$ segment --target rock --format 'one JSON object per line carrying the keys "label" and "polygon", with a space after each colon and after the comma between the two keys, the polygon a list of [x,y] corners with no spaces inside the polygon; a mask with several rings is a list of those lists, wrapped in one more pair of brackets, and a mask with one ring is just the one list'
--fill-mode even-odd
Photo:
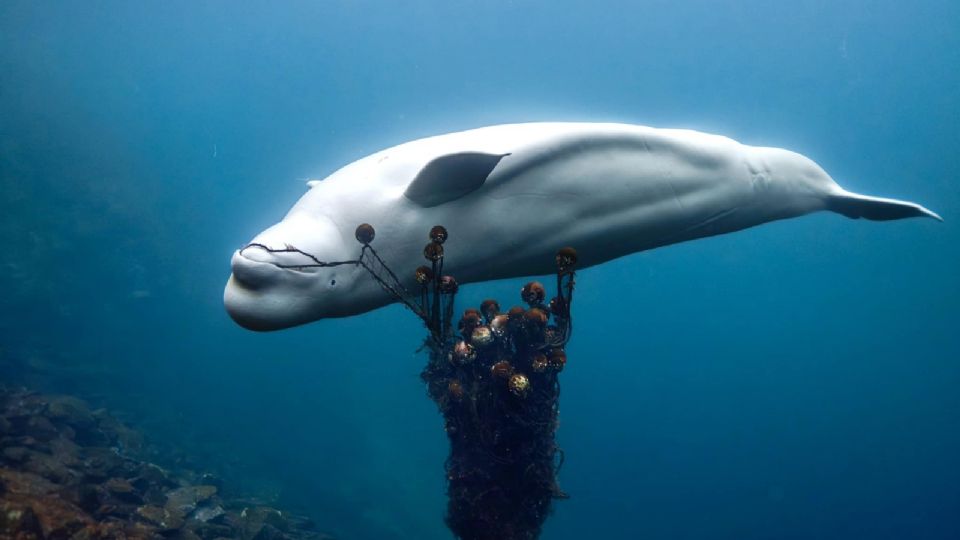
{"label": "rock", "polygon": [[194,520],[189,520],[187,525],[184,530],[188,530],[197,536],[205,540],[217,538],[240,538],[239,530],[233,527],[220,523],[206,522],[202,522]]}
{"label": "rock", "polygon": [[213,496],[217,491],[217,487],[206,485],[199,486],[187,486],[170,491],[167,495],[167,502],[165,507],[172,512],[176,512],[184,516],[188,515],[195,509],[197,505]]}
{"label": "rock", "polygon": [[33,437],[24,435],[12,437],[7,437],[3,439],[3,446],[21,446],[36,450],[44,450],[47,446]]}
{"label": "rock", "polygon": [[114,477],[109,479],[108,481],[104,483],[104,487],[113,494],[125,494],[134,492],[134,488],[126,479]]}
{"label": "rock", "polygon": [[94,484],[100,484],[106,481],[110,477],[107,474],[98,470],[90,470],[88,469],[84,471],[84,475],[81,481],[85,483]]}
{"label": "rock", "polygon": [[240,514],[238,512],[231,510],[225,510],[225,513],[210,519],[208,523],[214,523],[226,526],[232,529],[238,529],[242,528],[244,521]]}
{"label": "rock", "polygon": [[[283,519],[281,511],[265,506],[257,506],[255,507],[248,507],[243,510],[240,515],[244,522],[243,526],[244,538],[248,540],[267,540],[281,537],[283,532],[288,529],[288,523]],[[276,537],[275,533],[281,535]]]}
{"label": "rock", "polygon": [[222,489],[222,480],[214,474],[210,473],[203,473],[199,479],[200,483],[207,485],[212,485],[218,489]]}
{"label": "rock", "polygon": [[61,491],[61,497],[74,504],[88,513],[94,513],[102,504],[102,499],[100,489],[96,486],[86,483],[81,482],[70,486]]}
{"label": "rock", "polygon": [[14,446],[10,447],[3,448],[2,454],[5,459],[13,462],[20,463],[26,461],[30,454],[30,450],[24,447],[18,446]]}
{"label": "rock", "polygon": [[198,535],[189,529],[185,529],[180,531],[177,540],[204,540],[204,538]]}
{"label": "rock", "polygon": [[135,514],[137,507],[136,505],[128,504],[118,501],[113,501],[109,500],[101,505],[93,514],[98,518],[117,518],[126,519]]}
{"label": "rock", "polygon": [[77,398],[69,396],[54,396],[47,405],[47,413],[50,419],[56,422],[61,422],[79,430],[84,430],[89,429],[95,425],[96,421],[85,402]]}
{"label": "rock", "polygon": [[39,528],[40,536],[44,538],[66,538],[92,521],[83,511],[57,494],[57,486],[46,479],[34,474],[0,468],[0,479],[5,487],[0,506],[10,511],[4,512],[0,519],[20,524],[16,527],[26,527],[35,522]]}
{"label": "rock", "polygon": [[287,515],[285,517],[291,528],[309,531],[316,530],[316,525],[311,518],[301,516]]}
{"label": "rock", "polygon": [[119,500],[124,502],[133,503],[142,503],[143,499],[131,483],[125,479],[115,477],[108,480],[104,485],[105,489]]}
{"label": "rock", "polygon": [[136,476],[130,479],[131,484],[143,495],[145,501],[161,506],[165,505],[166,496],[164,490],[176,485],[170,478],[168,473],[163,469],[153,464],[145,463],[138,467]]}
{"label": "rock", "polygon": [[16,495],[33,497],[37,497],[51,493],[56,490],[56,486],[47,480],[34,474],[2,468],[0,468],[0,478],[5,488],[5,495]]}
{"label": "rock", "polygon": [[82,529],[87,525],[92,524],[92,520],[82,510],[68,502],[63,500],[56,496],[45,496],[34,502],[31,506],[36,513],[45,538],[69,538],[74,533]]}
{"label": "rock", "polygon": [[71,441],[75,440],[76,436],[76,430],[70,426],[61,424],[57,426],[58,428],[62,439],[66,439]]}
{"label": "rock", "polygon": [[66,484],[72,481],[76,475],[69,467],[51,455],[39,452],[30,452],[29,457],[23,465],[23,469],[27,471],[38,475],[59,484]]}
{"label": "rock", "polygon": [[162,540],[166,537],[161,534],[155,529],[154,525],[138,521],[133,521],[125,525],[122,535],[119,535],[115,538],[126,538],[132,540],[139,540],[143,539],[154,540]]}
{"label": "rock", "polygon": [[0,500],[0,537],[5,538],[24,538],[41,538],[42,530],[38,518],[30,506],[24,502],[11,501],[7,500]]}
{"label": "rock", "polygon": [[148,522],[158,527],[163,531],[170,531],[180,529],[184,524],[184,520],[181,516],[171,512],[165,508],[151,505],[146,505],[137,509],[135,513]]}
{"label": "rock", "polygon": [[98,432],[112,445],[116,445],[121,451],[135,455],[139,454],[142,450],[144,443],[142,435],[128,427],[102,409],[99,409],[92,414],[98,423]]}
{"label": "rock", "polygon": [[26,435],[43,442],[47,442],[58,436],[58,432],[56,428],[46,417],[38,415],[34,415],[29,417],[24,428]]}
{"label": "rock", "polygon": [[10,392],[4,405],[5,409],[5,415],[9,417],[16,416],[38,414],[42,412],[46,405],[46,399],[36,393],[19,390],[21,391]]}
{"label": "rock", "polygon": [[225,514],[224,509],[218,505],[216,506],[212,506],[200,507],[193,513],[192,518],[201,522],[207,522],[215,519]]}
{"label": "rock", "polygon": [[77,467],[81,461],[79,457],[80,451],[79,446],[72,441],[61,437],[50,442],[49,448],[51,453],[55,458],[66,466],[71,467]]}
{"label": "rock", "polygon": [[84,451],[88,457],[85,463],[84,470],[88,481],[96,483],[104,482],[112,477],[122,477],[127,478],[136,476],[136,471],[133,465],[118,454],[117,451],[111,448],[97,447],[89,447]]}
{"label": "rock", "polygon": [[268,524],[263,524],[259,529],[255,535],[249,537],[249,540],[283,540],[287,538],[282,531]]}
{"label": "rock", "polygon": [[146,538],[142,535],[138,536],[127,535],[124,530],[124,524],[118,521],[110,521],[103,523],[94,523],[86,526],[73,534],[69,540],[102,540],[118,538]]}
{"label": "rock", "polygon": [[159,486],[150,486],[143,494],[142,498],[144,503],[157,506],[165,506],[167,499],[166,494]]}

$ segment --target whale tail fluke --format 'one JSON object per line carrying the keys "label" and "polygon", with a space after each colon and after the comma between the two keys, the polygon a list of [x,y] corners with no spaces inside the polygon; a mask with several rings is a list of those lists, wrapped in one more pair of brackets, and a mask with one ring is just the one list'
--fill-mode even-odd
{"label": "whale tail fluke", "polygon": [[943,220],[938,214],[918,204],[906,201],[868,196],[844,191],[830,196],[827,201],[827,209],[839,213],[853,219],[863,218],[875,221],[895,220],[916,217],[929,217],[942,222]]}

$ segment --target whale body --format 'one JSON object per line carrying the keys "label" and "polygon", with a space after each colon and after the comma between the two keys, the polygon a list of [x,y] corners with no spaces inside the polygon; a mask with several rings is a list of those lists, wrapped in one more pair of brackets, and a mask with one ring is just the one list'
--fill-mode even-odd
{"label": "whale body", "polygon": [[941,218],[926,208],[910,202],[860,195],[845,191],[816,163],[800,154],[777,148],[746,146],[726,137],[691,131],[605,123],[532,123],[493,126],[421,139],[394,146],[344,166],[322,181],[309,181],[309,189],[280,222],[257,235],[247,247],[232,254],[232,273],[224,291],[225,308],[242,327],[264,331],[291,327],[324,318],[352,316],[381,307],[394,301],[362,267],[352,264],[329,267],[288,268],[311,262],[298,252],[275,253],[290,246],[324,261],[356,260],[361,248],[353,234],[358,224],[369,223],[376,229],[375,250],[409,290],[415,286],[412,270],[425,262],[422,255],[429,228],[439,223],[449,230],[444,269],[461,283],[553,273],[555,252],[564,245],[577,248],[580,268],[599,264],[628,254],[680,242],[734,231],[826,209],[855,219],[890,220],[913,217]]}

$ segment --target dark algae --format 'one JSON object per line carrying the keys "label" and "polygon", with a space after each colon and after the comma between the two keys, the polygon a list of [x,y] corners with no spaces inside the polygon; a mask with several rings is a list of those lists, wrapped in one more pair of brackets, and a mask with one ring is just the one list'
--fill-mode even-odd
{"label": "dark algae", "polygon": [[[421,374],[430,398],[438,405],[451,448],[445,464],[448,500],[445,522],[456,537],[466,540],[538,538],[554,499],[566,497],[556,481],[563,455],[555,440],[560,390],[558,377],[566,363],[565,346],[572,332],[571,311],[576,251],[566,247],[557,252],[556,296],[547,303],[545,286],[535,281],[523,286],[519,299],[525,304],[502,312],[497,300],[487,299],[478,308],[466,308],[454,326],[454,299],[458,289],[455,277],[443,274],[444,244],[449,233],[439,225],[430,230],[430,241],[422,251],[429,264],[413,270],[420,290],[412,295],[382,275],[377,279],[422,319],[429,333],[425,343],[429,361]],[[361,239],[374,236],[365,224],[356,232],[365,249],[373,249]]]}
{"label": "dark algae", "polygon": [[219,478],[186,470],[169,470],[147,460],[149,449],[142,436],[102,409],[91,410],[84,401],[68,396],[49,395],[0,387],[0,539],[30,540],[37,539],[165,539],[194,540],[220,538],[251,540],[317,540],[333,538],[316,530],[310,519],[276,509],[261,501],[224,494]]}

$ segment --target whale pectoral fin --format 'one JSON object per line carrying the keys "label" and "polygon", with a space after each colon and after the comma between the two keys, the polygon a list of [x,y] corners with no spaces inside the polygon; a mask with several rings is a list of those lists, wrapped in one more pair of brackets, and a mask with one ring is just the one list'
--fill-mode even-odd
{"label": "whale pectoral fin", "polygon": [[876,221],[895,220],[914,217],[927,217],[942,221],[944,220],[936,213],[918,204],[906,201],[868,196],[847,192],[829,196],[827,203],[827,209],[839,213],[853,219],[863,218]]}
{"label": "whale pectoral fin", "polygon": [[461,197],[479,188],[503,157],[510,154],[493,154],[474,152],[465,152],[445,155],[433,159],[423,167],[407,188],[404,194],[408,199],[424,207],[436,206]]}

